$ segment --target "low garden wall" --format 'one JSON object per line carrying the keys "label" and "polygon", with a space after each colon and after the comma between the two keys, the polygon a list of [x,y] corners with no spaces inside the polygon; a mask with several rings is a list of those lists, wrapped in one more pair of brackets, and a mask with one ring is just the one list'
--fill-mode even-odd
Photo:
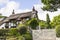
{"label": "low garden wall", "polygon": [[43,29],[41,30],[32,30],[32,32],[33,40],[56,40],[56,33],[54,29]]}

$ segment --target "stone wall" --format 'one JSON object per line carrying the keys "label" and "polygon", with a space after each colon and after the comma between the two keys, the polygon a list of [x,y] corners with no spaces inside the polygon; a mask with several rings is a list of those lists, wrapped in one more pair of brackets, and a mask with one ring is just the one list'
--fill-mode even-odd
{"label": "stone wall", "polygon": [[32,30],[32,32],[33,40],[56,40],[56,33],[54,29],[43,29],[41,30]]}

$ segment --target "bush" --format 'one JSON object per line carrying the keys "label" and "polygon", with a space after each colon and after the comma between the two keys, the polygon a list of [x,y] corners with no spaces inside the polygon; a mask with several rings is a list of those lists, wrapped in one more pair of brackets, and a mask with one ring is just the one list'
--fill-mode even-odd
{"label": "bush", "polygon": [[18,40],[23,40],[23,38],[24,37],[20,36],[19,35]]}
{"label": "bush", "polygon": [[46,29],[47,28],[47,24],[46,21],[40,20],[39,25],[41,29]]}
{"label": "bush", "polygon": [[24,26],[23,26],[18,29],[18,30],[21,35],[26,33],[27,32],[27,28]]}
{"label": "bush", "polygon": [[24,35],[25,40],[32,40],[32,35],[29,33],[28,33]]}
{"label": "bush", "polygon": [[56,26],[56,33],[57,37],[60,37],[60,25]]}
{"label": "bush", "polygon": [[8,32],[8,29],[0,29],[0,36],[6,36]]}
{"label": "bush", "polygon": [[31,20],[30,21],[29,25],[32,29],[36,29],[36,27],[40,24],[36,21],[38,20],[34,18]]}
{"label": "bush", "polygon": [[10,35],[14,36],[12,35],[16,36],[20,34],[18,34],[18,29],[14,28],[11,28],[9,31]]}

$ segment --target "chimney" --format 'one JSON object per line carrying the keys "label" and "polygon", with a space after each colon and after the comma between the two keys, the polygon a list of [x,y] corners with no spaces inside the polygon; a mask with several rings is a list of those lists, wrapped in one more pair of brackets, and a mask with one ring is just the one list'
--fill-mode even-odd
{"label": "chimney", "polygon": [[36,11],[34,6],[33,5],[32,11]]}
{"label": "chimney", "polygon": [[14,9],[12,13],[13,14],[15,14]]}

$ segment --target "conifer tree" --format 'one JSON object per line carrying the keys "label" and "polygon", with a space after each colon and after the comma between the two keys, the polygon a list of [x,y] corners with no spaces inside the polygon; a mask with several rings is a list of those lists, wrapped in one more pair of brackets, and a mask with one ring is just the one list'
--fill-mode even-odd
{"label": "conifer tree", "polygon": [[49,14],[46,14],[46,19],[47,25],[47,29],[50,29],[51,28],[50,21]]}

